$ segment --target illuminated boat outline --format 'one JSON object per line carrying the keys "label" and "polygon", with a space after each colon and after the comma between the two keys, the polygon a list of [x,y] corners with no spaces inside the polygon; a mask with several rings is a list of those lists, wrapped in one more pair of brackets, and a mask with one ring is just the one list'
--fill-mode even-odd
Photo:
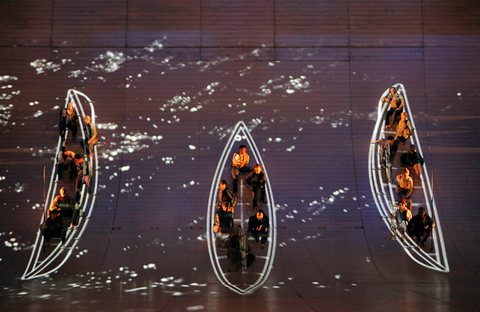
{"label": "illuminated boat outline", "polygon": [[[212,181],[208,205],[206,223],[206,233],[210,260],[215,273],[218,279],[224,286],[240,295],[247,295],[252,293],[262,286],[268,278],[273,265],[275,255],[277,236],[277,224],[276,220],[274,199],[271,188],[271,184],[268,179],[269,175],[260,153],[247,127],[243,121],[239,121],[233,129],[224,149],[216,169],[214,177]],[[267,178],[265,193],[267,204],[264,205],[267,207],[266,213],[269,218],[270,224],[270,233],[267,245],[267,255],[265,258],[265,263],[255,283],[250,285],[244,289],[230,282],[223,271],[220,262],[215,243],[215,236],[213,232],[213,225],[215,218],[216,206],[215,208],[218,192],[218,185],[222,179],[222,175],[235,143],[242,140],[246,140],[250,148],[249,152],[251,158],[261,165],[264,172]],[[249,269],[246,269],[247,273]]]}
{"label": "illuminated boat outline", "polygon": [[[97,147],[94,146],[93,151],[89,157],[89,161],[92,167],[93,178],[91,187],[92,193],[89,193],[85,184],[81,187],[79,206],[84,211],[84,215],[79,218],[78,227],[75,229],[70,226],[66,231],[65,245],[59,244],[43,260],[39,260],[42,254],[42,249],[44,242],[44,238],[40,230],[37,231],[37,235],[29,261],[21,279],[27,280],[46,276],[54,272],[64,265],[79,242],[91,218],[95,203],[98,184],[98,166]],[[91,120],[94,125],[96,119],[94,103],[87,95],[75,89],[68,89],[65,101],[65,108],[71,101],[78,116],[86,116],[82,102],[83,100],[89,107]],[[59,136],[48,190],[40,223],[43,223],[47,210],[59,191],[58,178],[55,165],[62,146],[62,138]],[[83,139],[85,137],[82,118],[78,118],[78,126]],[[65,141],[68,135],[68,128],[65,133]]]}
{"label": "illuminated boat outline", "polygon": [[[393,235],[391,214],[395,211],[396,204],[395,195],[395,190],[396,186],[392,185],[389,169],[385,171],[388,182],[385,182],[382,175],[381,162],[379,150],[380,146],[375,144],[376,140],[385,138],[384,130],[385,126],[384,116],[389,105],[382,99],[388,96],[390,87],[382,95],[379,100],[378,109],[378,116],[372,136],[369,152],[368,164],[369,180],[372,193],[376,205],[382,219]],[[421,185],[423,192],[424,201],[414,201],[424,203],[428,215],[435,221],[435,226],[432,231],[431,236],[434,251],[427,252],[421,248],[417,248],[417,243],[406,234],[403,242],[397,235],[396,239],[410,258],[420,265],[429,269],[444,272],[450,272],[441,225],[426,165],[422,166]],[[416,129],[405,88],[402,84],[398,83],[393,85],[403,96],[405,101],[404,108],[408,115],[408,119],[413,129]],[[423,157],[421,145],[416,131],[415,130],[408,140],[415,145],[418,153]],[[415,194],[417,199],[421,192],[417,190]]]}

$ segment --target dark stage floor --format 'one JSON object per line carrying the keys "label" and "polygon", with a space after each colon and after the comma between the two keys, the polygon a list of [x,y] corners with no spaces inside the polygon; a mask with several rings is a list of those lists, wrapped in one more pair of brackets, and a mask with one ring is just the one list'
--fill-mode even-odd
{"label": "dark stage floor", "polygon": [[[0,237],[0,311],[456,311],[477,311],[480,304],[479,194],[476,185],[480,164],[480,3],[476,1],[282,1],[277,0],[235,1],[0,1],[0,195],[1,199]],[[449,265],[448,274],[427,269],[413,262],[398,243],[387,239],[390,233],[380,218],[369,184],[368,155],[380,95],[395,82],[405,86],[433,187]],[[224,286],[211,265],[207,240],[209,196],[219,160],[234,127],[241,120],[247,126],[268,172],[276,227],[276,243],[256,260],[273,260],[268,276],[256,290],[244,296]],[[20,280],[27,265],[43,211],[45,165],[48,185],[58,138],[58,116],[69,88],[80,87],[95,103],[98,133],[98,186],[92,218],[68,261],[52,275],[31,280]],[[232,280],[250,282],[251,271],[231,272]],[[232,182],[228,167],[222,176]],[[249,206],[248,195],[242,205]]]}

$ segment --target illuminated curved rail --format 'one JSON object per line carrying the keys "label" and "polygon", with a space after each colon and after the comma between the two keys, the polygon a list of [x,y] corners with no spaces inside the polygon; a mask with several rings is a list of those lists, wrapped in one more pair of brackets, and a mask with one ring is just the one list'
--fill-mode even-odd
{"label": "illuminated curved rail", "polygon": [[[268,172],[260,153],[247,127],[243,121],[239,121],[233,129],[224,149],[217,166],[211,187],[207,211],[206,225],[207,231],[206,233],[210,260],[216,276],[221,283],[226,287],[240,295],[247,295],[252,293],[264,284],[270,273],[274,261],[277,237],[277,227],[275,211],[275,204],[271,188],[271,184],[268,180]],[[226,165],[235,142],[245,140],[250,148],[251,157],[255,160],[256,163],[261,164],[263,170],[267,178],[265,193],[267,204],[267,214],[270,220],[270,230],[269,241],[267,245],[267,255],[265,258],[265,264],[260,272],[249,272],[249,269],[245,270],[247,274],[258,274],[259,276],[256,282],[244,288],[231,282],[223,270],[219,258],[215,244],[215,236],[213,232],[213,224],[215,219],[216,203],[219,182],[222,180],[222,173]],[[242,223],[243,221],[243,213],[242,215]]]}
{"label": "illuminated curved rail", "polygon": [[[384,119],[385,113],[388,109],[388,104],[382,99],[388,96],[389,88],[382,95],[379,100],[378,107],[378,117],[373,132],[369,151],[368,162],[369,181],[374,200],[381,217],[387,227],[393,234],[391,213],[394,213],[396,207],[395,190],[396,186],[392,184],[392,180],[388,169],[385,170],[385,175],[382,173],[380,149],[379,145],[375,144],[376,140],[385,139],[385,123]],[[449,267],[440,220],[435,202],[434,196],[427,169],[424,164],[420,178],[421,182],[421,192],[415,192],[415,203],[419,203],[425,207],[428,215],[430,215],[435,222],[435,226],[432,231],[431,236],[433,247],[431,252],[427,252],[421,248],[417,248],[417,244],[406,234],[404,242],[397,236],[396,240],[409,256],[417,263],[427,268],[438,271],[445,272],[449,272]],[[412,127],[416,129],[404,84],[397,83],[393,85],[404,98],[405,102],[404,109],[408,114],[408,119]],[[423,153],[417,132],[415,129],[409,139],[410,143],[415,145],[419,154],[423,157]]]}
{"label": "illuminated curved rail", "polygon": [[[97,148],[95,145],[88,159],[92,167],[92,172],[90,173],[93,177],[90,183],[94,183],[90,186],[91,192],[87,191],[87,186],[83,183],[80,193],[79,207],[84,210],[84,215],[79,218],[78,226],[74,229],[71,225],[66,231],[66,237],[65,244],[58,244],[49,254],[42,258],[42,251],[44,242],[44,238],[40,230],[37,231],[37,235],[29,261],[21,279],[26,280],[45,276],[59,269],[68,259],[77,245],[87,227],[93,211],[97,194],[98,178],[98,165]],[[92,123],[95,125],[96,115],[93,101],[85,94],[75,89],[68,89],[65,101],[65,108],[72,101],[77,116],[83,116],[90,115]],[[56,173],[56,163],[58,154],[61,152],[62,142],[62,138],[59,137],[47,194],[45,201],[43,213],[41,217],[40,224],[44,222],[47,211],[59,190],[58,176]],[[81,132],[82,140],[85,136],[82,118],[78,118],[78,127]],[[68,134],[68,130],[66,130],[63,140],[67,138]],[[84,103],[87,107],[88,111],[84,110]]]}

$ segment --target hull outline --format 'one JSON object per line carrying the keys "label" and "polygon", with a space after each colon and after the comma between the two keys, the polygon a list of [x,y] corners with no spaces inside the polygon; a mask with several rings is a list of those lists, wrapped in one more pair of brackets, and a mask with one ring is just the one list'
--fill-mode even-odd
{"label": "hull outline", "polygon": [[[368,162],[369,181],[374,200],[379,213],[383,221],[393,235],[391,214],[394,210],[396,206],[395,192],[391,180],[389,170],[386,169],[387,183],[383,180],[379,148],[375,143],[376,139],[381,139],[385,137],[384,131],[385,127],[384,115],[388,107],[388,103],[384,103],[382,99],[388,95],[389,87],[382,95],[379,100],[377,115],[378,115],[370,143]],[[423,165],[420,178],[421,180],[421,187],[425,201],[425,206],[428,215],[430,215],[435,222],[435,226],[432,231],[431,236],[434,252],[427,252],[417,247],[416,242],[407,235],[404,242],[398,237],[395,238],[408,256],[418,264],[426,268],[447,273],[450,271],[441,224],[432,188],[433,183],[430,182],[427,166]],[[408,114],[408,119],[412,127],[416,129],[405,88],[400,82],[394,85],[403,96],[405,101],[404,109]],[[423,153],[417,131],[413,131],[413,133],[408,140],[411,144],[415,144],[419,154],[423,157]]]}
{"label": "hull outline", "polygon": [[[239,121],[233,129],[217,165],[214,177],[211,186],[207,212],[206,225],[206,235],[210,260],[215,274],[218,279],[224,286],[240,295],[248,295],[252,293],[262,286],[268,278],[273,265],[275,254],[277,238],[277,226],[275,210],[275,205],[270,183],[268,179],[269,175],[256,145],[250,133],[248,128],[243,121]],[[265,193],[268,208],[266,212],[270,220],[270,233],[266,260],[264,266],[255,283],[243,289],[229,281],[222,269],[215,244],[215,235],[213,235],[213,225],[216,211],[215,206],[219,182],[222,178],[222,173],[228,160],[233,147],[236,141],[246,140],[252,151],[251,159],[255,159],[260,164],[267,177],[267,181]]]}
{"label": "hull outline", "polygon": [[[38,260],[42,254],[42,250],[44,238],[40,230],[37,230],[37,234],[30,258],[26,268],[21,278],[23,280],[28,280],[41,277],[46,276],[56,271],[64,265],[71,255],[73,251],[77,246],[91,218],[96,200],[98,184],[98,167],[97,146],[94,147],[89,159],[92,169],[93,178],[91,182],[91,194],[87,191],[87,187],[84,183],[80,192],[79,206],[84,212],[84,216],[79,217],[78,227],[75,229],[70,226],[66,231],[65,245],[59,244],[41,261]],[[65,107],[72,101],[77,116],[85,116],[86,114],[81,101],[87,102],[89,106],[92,123],[96,125],[96,119],[94,103],[87,95],[75,89],[68,89],[65,101]],[[59,136],[48,190],[40,223],[43,222],[48,208],[58,192],[58,176],[56,173],[56,160],[62,146],[62,138]],[[83,121],[80,117],[78,120],[78,126],[83,139],[85,136],[83,125]],[[68,135],[68,129],[65,134],[65,139]]]}

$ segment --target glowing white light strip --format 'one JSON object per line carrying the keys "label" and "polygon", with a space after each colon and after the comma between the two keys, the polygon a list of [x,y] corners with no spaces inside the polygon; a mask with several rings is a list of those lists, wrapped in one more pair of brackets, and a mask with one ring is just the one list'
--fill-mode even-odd
{"label": "glowing white light strip", "polygon": [[[93,152],[89,157],[89,161],[92,167],[91,176],[94,176],[91,182],[92,195],[91,199],[88,191],[85,185],[82,186],[79,206],[84,210],[85,216],[79,218],[79,225],[76,230],[70,227],[67,231],[65,245],[59,244],[46,258],[41,261],[39,259],[42,253],[43,242],[44,238],[40,231],[38,231],[31,255],[25,271],[21,278],[25,280],[41,277],[49,274],[57,270],[68,260],[83,234],[87,226],[95,204],[98,181],[98,166],[97,147],[94,145]],[[82,100],[89,104],[91,120],[95,126],[96,117],[93,102],[85,94],[74,89],[69,89],[65,101],[65,108],[71,101],[78,116],[85,116],[85,112],[82,104]],[[61,150],[62,142],[62,138],[59,137],[47,195],[44,207],[44,213],[41,217],[40,224],[44,221],[45,215],[56,195],[58,191],[58,178],[55,165],[57,157]],[[82,120],[80,117],[78,120],[82,139],[85,135],[82,124]],[[65,250],[69,250],[60,262],[54,263]],[[65,134],[65,141],[68,135],[68,128]]]}
{"label": "glowing white light strip", "polygon": [[[206,226],[207,232],[206,232],[209,255],[214,272],[220,282],[226,287],[240,295],[246,295],[250,294],[263,285],[268,278],[273,265],[275,254],[277,238],[277,228],[275,206],[271,185],[268,179],[269,175],[260,153],[247,127],[243,121],[239,121],[235,126],[229,138],[223,151],[216,169],[212,182],[207,210]],[[225,167],[226,162],[230,159],[230,154],[236,139],[240,136],[241,140],[246,140],[248,145],[251,149],[251,153],[256,162],[260,164],[266,176],[267,181],[265,189],[267,204],[267,214],[270,220],[270,232],[267,253],[264,266],[256,282],[244,289],[231,283],[222,269],[215,244],[215,236],[213,232],[213,225],[215,218],[215,207],[219,183],[222,178],[222,173]],[[242,216],[242,223],[244,221]]]}
{"label": "glowing white light strip", "polygon": [[[371,139],[368,162],[369,181],[373,197],[378,210],[386,226],[393,235],[391,214],[395,209],[395,202],[394,187],[391,182],[391,178],[387,171],[388,182],[384,183],[382,175],[379,147],[375,144],[376,140],[384,138],[384,115],[388,107],[388,103],[384,103],[382,99],[388,96],[389,90],[388,88],[380,98],[377,112],[378,116]],[[449,267],[440,220],[434,199],[427,169],[427,166],[422,166],[422,175],[420,176],[427,213],[435,220],[435,226],[432,231],[432,236],[435,252],[432,254],[426,252],[422,249],[416,248],[416,243],[407,235],[404,243],[397,236],[397,241],[404,249],[407,254],[417,263],[427,268],[443,272],[449,272]],[[415,124],[414,122],[405,88],[402,84],[398,83],[393,86],[403,95],[405,102],[404,108],[408,114],[408,118],[411,125],[415,130]],[[416,130],[413,133],[409,138],[411,143],[416,145],[418,153],[423,157],[420,141]]]}

